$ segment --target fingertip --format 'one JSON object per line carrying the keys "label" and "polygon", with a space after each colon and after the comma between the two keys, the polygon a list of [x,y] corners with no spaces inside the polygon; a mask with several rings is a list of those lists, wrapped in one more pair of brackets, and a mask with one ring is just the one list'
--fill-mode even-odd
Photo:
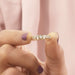
{"label": "fingertip", "polygon": [[27,37],[28,33],[24,33],[22,36],[22,40],[26,41],[27,39]]}
{"label": "fingertip", "polygon": [[32,38],[32,34],[29,32],[24,32],[21,37],[22,43],[23,45],[28,44],[31,42]]}
{"label": "fingertip", "polygon": [[53,43],[57,42],[58,44],[59,40],[59,36],[57,32],[52,32],[48,34],[50,37],[50,39],[46,39],[46,41],[45,39],[46,43],[51,43],[55,42]]}
{"label": "fingertip", "polygon": [[43,72],[43,69],[40,65],[37,70],[37,71],[39,74]]}

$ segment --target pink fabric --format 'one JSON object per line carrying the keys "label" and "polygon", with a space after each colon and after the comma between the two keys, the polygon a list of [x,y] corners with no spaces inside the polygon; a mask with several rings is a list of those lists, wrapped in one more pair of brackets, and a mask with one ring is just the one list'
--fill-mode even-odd
{"label": "pink fabric", "polygon": [[[60,44],[61,44],[63,48],[65,53],[65,57],[66,63],[68,70],[68,75],[75,75],[75,32],[74,34],[75,30],[75,20],[74,22],[75,18],[75,0],[0,0],[0,30],[7,29],[21,29],[25,31],[30,31],[33,35],[42,34],[48,34],[50,32],[58,32],[60,37]],[[30,50],[42,60],[46,59],[45,58],[44,46],[45,47],[44,41],[42,41],[36,42],[36,41],[26,46]]]}

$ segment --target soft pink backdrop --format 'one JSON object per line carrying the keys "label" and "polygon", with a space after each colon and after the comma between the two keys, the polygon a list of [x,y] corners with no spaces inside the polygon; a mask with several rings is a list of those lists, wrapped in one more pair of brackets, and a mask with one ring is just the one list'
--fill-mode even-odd
{"label": "soft pink backdrop", "polygon": [[[7,29],[21,29],[25,31],[30,31],[33,35],[42,34],[48,34],[50,32],[58,32],[60,37],[60,43],[62,46],[64,50],[65,54],[65,58],[68,71],[68,75],[75,75],[75,0],[0,0],[0,30]],[[35,42],[37,41],[33,42],[29,45],[25,46],[30,50],[42,60],[46,60],[43,58],[45,58],[44,47],[44,41]]]}

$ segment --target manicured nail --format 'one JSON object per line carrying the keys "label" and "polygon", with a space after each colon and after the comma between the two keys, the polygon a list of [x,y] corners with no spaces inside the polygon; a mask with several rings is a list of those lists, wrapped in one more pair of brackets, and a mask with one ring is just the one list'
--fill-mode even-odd
{"label": "manicured nail", "polygon": [[28,33],[26,33],[22,35],[22,40],[27,40],[27,37]]}
{"label": "manicured nail", "polygon": [[40,66],[39,66],[37,71],[38,71],[39,74],[43,72],[43,68]]}

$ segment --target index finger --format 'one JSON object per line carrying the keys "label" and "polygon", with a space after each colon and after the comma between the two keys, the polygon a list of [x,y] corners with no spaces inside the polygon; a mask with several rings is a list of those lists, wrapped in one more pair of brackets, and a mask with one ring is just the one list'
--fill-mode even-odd
{"label": "index finger", "polygon": [[22,31],[20,30],[4,30],[0,32],[0,45],[7,44],[16,45],[14,46],[23,45],[30,43],[32,38],[31,33]]}

